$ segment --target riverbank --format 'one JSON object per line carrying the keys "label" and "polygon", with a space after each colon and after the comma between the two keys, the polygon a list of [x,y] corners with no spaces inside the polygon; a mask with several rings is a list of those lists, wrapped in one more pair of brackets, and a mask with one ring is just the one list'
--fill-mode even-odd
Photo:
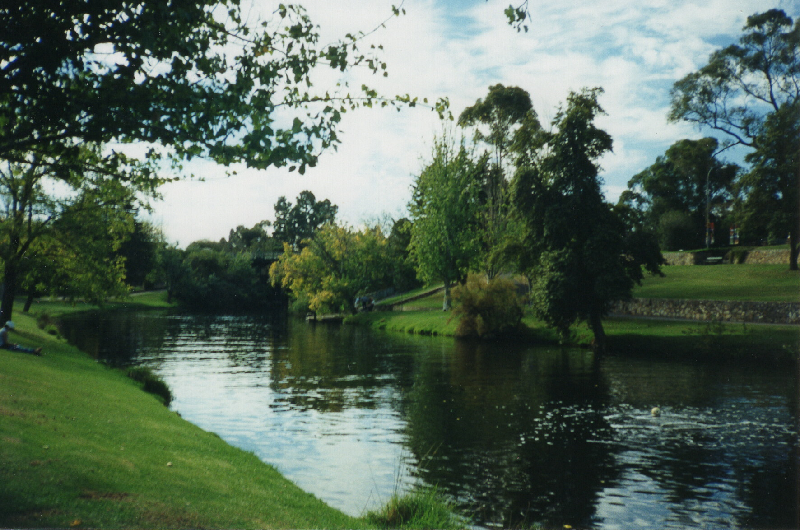
{"label": "riverbank", "polygon": [[0,350],[0,417],[0,527],[187,528],[366,528],[365,520],[349,517],[295,486],[272,467],[260,461],[255,455],[232,447],[216,436],[180,418],[121,372],[99,364],[76,349],[38,329],[32,317],[20,314],[16,318],[20,343],[44,347],[45,357]]}
{"label": "riverbank", "polygon": [[[352,518],[304,491],[253,454],[234,447],[185,420],[119,370],[102,365],[58,337],[51,323],[60,315],[99,308],[46,301],[39,303],[31,314],[16,313],[17,331],[12,338],[26,346],[44,348],[44,357],[0,350],[0,487],[0,528],[332,528],[373,528],[386,526],[384,513]],[[130,310],[166,307],[161,294],[153,293],[106,306],[103,310]],[[412,497],[390,500],[395,503],[417,503],[403,513],[427,511],[441,516],[441,504],[428,498],[424,504]],[[40,329],[36,321],[47,323]]]}
{"label": "riverbank", "polygon": [[[794,362],[800,357],[800,328],[796,326],[764,326],[736,323],[702,322],[683,320],[661,320],[641,318],[618,318],[604,319],[604,327],[607,334],[609,351],[613,353],[658,355],[675,357],[684,355],[746,359],[771,359]],[[456,336],[457,319],[448,312],[420,310],[416,311],[402,311],[361,313],[345,320],[346,324],[361,325],[372,329],[425,335]],[[513,341],[526,341],[532,344],[557,344],[563,342],[556,332],[528,314],[524,319],[518,335],[504,338]],[[573,328],[572,335],[566,345],[582,347],[589,347],[592,341],[592,332],[583,324]]]}

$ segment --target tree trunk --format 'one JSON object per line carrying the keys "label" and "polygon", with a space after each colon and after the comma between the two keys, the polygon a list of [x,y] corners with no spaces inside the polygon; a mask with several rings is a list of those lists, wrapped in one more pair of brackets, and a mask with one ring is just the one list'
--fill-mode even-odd
{"label": "tree trunk", "polygon": [[602,316],[600,311],[592,310],[589,316],[589,325],[594,335],[593,350],[598,353],[604,353],[606,349],[606,337],[602,323]]}
{"label": "tree trunk", "polygon": [[35,297],[35,288],[31,287],[29,290],[23,310],[24,313],[28,313],[31,307]]}
{"label": "tree trunk", "polygon": [[13,307],[16,290],[17,274],[16,267],[12,259],[6,263],[4,274],[4,287],[2,297],[2,301],[0,304],[0,324],[12,319],[13,313]]}
{"label": "tree trunk", "polygon": [[794,271],[798,269],[798,254],[800,251],[800,243],[797,239],[798,234],[796,230],[791,230],[789,236],[790,258],[790,264],[789,268]]}
{"label": "tree trunk", "polygon": [[450,284],[447,280],[446,280],[444,283],[444,291],[443,304],[442,311],[449,311],[451,308]]}

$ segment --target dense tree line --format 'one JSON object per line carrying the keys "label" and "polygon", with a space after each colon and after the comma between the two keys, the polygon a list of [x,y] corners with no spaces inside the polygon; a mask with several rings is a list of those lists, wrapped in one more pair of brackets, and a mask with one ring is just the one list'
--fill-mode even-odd
{"label": "dense tree line", "polygon": [[[602,319],[612,301],[628,297],[645,272],[660,273],[661,250],[694,249],[737,242],[785,241],[788,235],[791,269],[797,269],[800,210],[797,167],[800,156],[800,26],[782,11],[772,10],[749,17],[740,42],[713,54],[707,66],[677,82],[672,92],[671,120],[686,120],[723,134],[724,139],[678,140],[651,166],[630,179],[629,188],[614,207],[604,200],[597,161],[613,147],[612,137],[595,126],[595,118],[604,112],[597,101],[602,89],[587,89],[570,95],[546,130],[541,125],[525,91],[517,87],[491,86],[488,95],[460,114],[459,125],[473,128],[476,145],[487,145],[485,153],[473,152],[444,134],[437,143],[430,162],[417,178],[410,208],[413,224],[411,249],[422,278],[445,284],[444,308],[449,307],[449,288],[454,281],[463,283],[470,271],[479,271],[489,280],[501,272],[525,275],[530,279],[533,308],[541,318],[565,334],[576,321],[586,321],[594,333],[597,348],[605,347]],[[721,153],[736,145],[747,147],[747,169],[724,161]],[[510,22],[521,25],[527,18],[525,7],[508,12]],[[737,241],[727,241],[728,232],[737,235]]]}

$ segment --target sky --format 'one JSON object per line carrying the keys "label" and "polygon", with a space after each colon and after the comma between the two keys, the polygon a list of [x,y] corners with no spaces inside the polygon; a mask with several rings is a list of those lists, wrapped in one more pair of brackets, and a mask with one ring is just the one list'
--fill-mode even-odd
{"label": "sky", "polygon": [[[675,140],[700,138],[710,134],[688,124],[666,122],[673,83],[706,64],[712,52],[738,40],[749,15],[780,7],[795,19],[800,15],[800,0],[617,0],[560,2],[529,0],[529,32],[518,32],[508,24],[503,12],[510,0],[406,0],[401,4],[406,14],[392,18],[392,8],[403,0],[300,0],[319,29],[322,42],[330,42],[348,33],[367,32],[387,21],[366,43],[382,44],[389,75],[385,78],[358,71],[347,75],[352,87],[366,83],[385,95],[407,94],[431,100],[448,97],[453,116],[487,95],[490,85],[518,86],[528,91],[541,122],[547,127],[570,92],[587,87],[603,87],[599,101],[606,113],[596,123],[614,138],[613,151],[600,161],[605,199],[615,203],[630,178],[652,164]],[[341,123],[339,149],[324,151],[316,167],[301,175],[283,168],[261,170],[233,167],[237,174],[229,177],[225,169],[207,161],[194,162],[185,170],[201,178],[187,179],[164,185],[149,220],[162,230],[167,240],[183,247],[194,241],[226,239],[232,229],[274,219],[274,204],[281,195],[293,202],[301,191],[310,190],[318,200],[328,199],[339,207],[338,221],[353,227],[406,216],[414,178],[430,159],[434,138],[447,130],[457,130],[453,122],[442,122],[436,113],[421,106],[401,110],[372,108],[347,112]],[[278,3],[256,0],[259,11],[268,15]]]}

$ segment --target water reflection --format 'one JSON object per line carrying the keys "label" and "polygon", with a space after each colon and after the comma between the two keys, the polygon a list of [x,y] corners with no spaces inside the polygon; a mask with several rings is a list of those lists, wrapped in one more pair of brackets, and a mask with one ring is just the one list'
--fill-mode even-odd
{"label": "water reflection", "polygon": [[[386,500],[393,492],[418,482],[437,485],[482,525],[540,523],[550,526],[613,528],[683,528],[687,526],[762,528],[795,527],[798,522],[797,374],[789,370],[594,356],[592,352],[373,333],[362,329],[247,317],[196,317],[148,313],[76,320],[69,327],[71,338],[86,340],[86,350],[115,364],[143,363],[153,366],[167,380],[176,396],[172,406],[187,419],[272,463],[299,485],[337,507],[355,515]],[[649,412],[657,405],[662,411],[658,417]]]}

